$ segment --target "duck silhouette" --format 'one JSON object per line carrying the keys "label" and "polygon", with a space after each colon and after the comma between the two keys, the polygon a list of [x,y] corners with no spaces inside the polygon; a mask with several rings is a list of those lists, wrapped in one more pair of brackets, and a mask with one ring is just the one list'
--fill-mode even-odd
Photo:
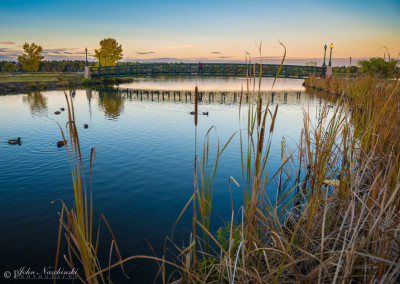
{"label": "duck silhouette", "polygon": [[58,141],[57,144],[58,149],[59,148],[65,145],[66,143],[67,145],[67,141]]}
{"label": "duck silhouette", "polygon": [[84,124],[84,128],[87,129],[88,128],[88,124]]}
{"label": "duck silhouette", "polygon": [[60,111],[56,111],[55,110],[54,114],[58,115],[62,113]]}
{"label": "duck silhouette", "polygon": [[8,144],[17,145],[15,144],[21,145],[21,139],[19,136],[18,139],[12,139],[8,140]]}

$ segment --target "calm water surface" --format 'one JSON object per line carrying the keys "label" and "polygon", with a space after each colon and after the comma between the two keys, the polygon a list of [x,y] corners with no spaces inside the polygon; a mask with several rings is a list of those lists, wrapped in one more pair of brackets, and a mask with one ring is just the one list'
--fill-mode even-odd
{"label": "calm water surface", "polygon": [[[243,90],[247,91],[247,79],[242,77],[209,77],[205,76],[193,77],[168,77],[143,77],[134,79],[133,83],[119,85],[122,88],[127,87],[140,89],[179,90],[193,90],[193,86],[197,85],[200,91],[240,91],[243,87]],[[285,90],[305,90],[302,86],[303,80],[280,78],[277,81],[273,89],[274,91]],[[270,78],[262,78],[261,85],[261,91],[271,91],[274,80]],[[253,91],[254,80],[249,80],[249,89]],[[257,77],[255,86],[258,91],[258,79]]]}
{"label": "calm water surface", "polygon": [[[77,90],[74,102],[82,151],[87,174],[91,147],[95,147],[97,152],[97,163],[93,171],[93,188],[95,221],[101,212],[106,216],[117,239],[120,250],[124,257],[140,254],[152,254],[147,245],[146,239],[161,257],[165,236],[170,235],[172,226],[193,191],[194,129],[193,117],[189,113],[193,108],[193,104],[184,100],[179,101],[142,99],[113,92]],[[0,223],[1,273],[25,266],[35,270],[42,270],[44,266],[54,266],[57,239],[59,203],[51,202],[61,198],[69,207],[72,203],[73,195],[69,165],[65,148],[56,148],[56,142],[62,138],[56,121],[65,129],[67,112],[55,116],[54,111],[66,106],[62,90],[37,93],[0,96]],[[322,101],[303,92],[299,95],[289,92],[286,98],[277,95],[272,106],[278,103],[279,107],[269,165],[271,173],[280,167],[280,142],[284,136],[293,147],[298,140],[303,123],[303,108],[310,108],[311,117],[315,117]],[[224,144],[234,132],[239,130],[238,103],[206,102],[199,105],[199,111],[209,111],[209,116],[199,116],[198,135],[200,145],[210,127],[215,126],[216,130],[211,132],[211,141],[214,148],[218,139]],[[214,188],[214,208],[226,220],[231,218],[231,206],[228,179],[231,175],[241,182],[239,135],[236,136],[221,158]],[[161,80],[144,78],[120,87],[167,90],[194,89],[196,78],[182,78]],[[120,279],[116,268],[112,273],[116,279],[115,283],[141,283],[153,281],[155,264],[147,261],[131,261],[125,266],[130,280]],[[245,82],[241,79],[205,79],[196,81],[201,90],[220,90],[239,91]],[[183,216],[175,231],[175,242],[180,245],[190,229],[191,213]],[[300,80],[278,80],[276,88],[303,91]],[[232,189],[235,211],[241,205],[242,192],[238,189]],[[109,252],[110,236],[103,231],[102,242],[105,257]],[[21,146],[7,145],[7,139],[20,137],[24,140]],[[216,230],[223,222],[214,214],[211,227]],[[274,200],[275,193],[272,187],[268,195]],[[264,79],[265,83],[272,85],[272,81]],[[89,125],[88,129],[82,128],[85,123]]]}

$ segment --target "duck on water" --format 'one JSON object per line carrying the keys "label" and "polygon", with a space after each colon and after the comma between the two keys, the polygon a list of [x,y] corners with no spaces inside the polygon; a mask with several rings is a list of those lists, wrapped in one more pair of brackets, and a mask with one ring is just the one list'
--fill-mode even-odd
{"label": "duck on water", "polygon": [[57,147],[60,148],[66,145],[67,143],[67,141],[58,141],[57,143]]}
{"label": "duck on water", "polygon": [[8,140],[8,144],[17,145],[15,144],[21,145],[21,139],[19,136],[18,139],[12,139]]}
{"label": "duck on water", "polygon": [[[209,116],[208,115],[208,111],[206,112],[198,113],[201,114]],[[189,113],[192,115],[195,115],[195,112],[193,111]]]}

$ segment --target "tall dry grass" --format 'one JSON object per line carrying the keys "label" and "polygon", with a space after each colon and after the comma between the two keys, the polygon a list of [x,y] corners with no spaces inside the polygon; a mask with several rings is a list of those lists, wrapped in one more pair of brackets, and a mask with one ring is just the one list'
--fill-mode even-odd
{"label": "tall dry grass", "polygon": [[[311,283],[368,282],[394,283],[400,280],[400,219],[399,202],[400,180],[399,176],[400,132],[400,80],[379,80],[369,77],[350,80],[345,78],[318,82],[324,86],[333,85],[333,93],[340,93],[337,106],[333,111],[326,103],[322,108],[319,121],[314,126],[307,112],[304,113],[304,128],[296,151],[282,150],[282,165],[279,171],[272,175],[268,172],[267,164],[278,106],[272,109],[259,98],[248,108],[246,130],[240,133],[242,170],[242,183],[238,183],[235,177],[229,178],[243,190],[243,203],[240,212],[233,212],[228,226],[213,234],[202,220],[202,212],[194,208],[193,219],[197,230],[203,231],[203,236],[192,234],[190,244],[182,250],[178,258],[182,267],[180,282],[250,283],[303,282]],[[277,200],[270,200],[266,188],[273,180],[277,180]],[[213,252],[203,248],[208,241],[212,242]],[[296,181],[291,183],[285,182],[284,178]],[[201,175],[200,183],[206,182]],[[193,255],[199,256],[193,261]]]}

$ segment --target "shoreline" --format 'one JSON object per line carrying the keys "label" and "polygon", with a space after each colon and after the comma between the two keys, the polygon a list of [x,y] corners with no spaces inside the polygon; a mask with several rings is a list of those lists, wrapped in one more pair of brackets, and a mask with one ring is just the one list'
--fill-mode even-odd
{"label": "shoreline", "polygon": [[[63,88],[58,80],[52,80],[50,81],[36,81],[14,82],[0,83],[0,95],[3,95],[11,93],[17,93],[33,91],[38,91],[59,90]],[[67,86],[75,88],[80,87],[106,86],[112,85],[132,82],[133,78],[129,77],[123,78],[101,79],[87,79],[78,77],[79,80],[73,80],[75,81],[67,80],[63,80],[69,85]]]}

